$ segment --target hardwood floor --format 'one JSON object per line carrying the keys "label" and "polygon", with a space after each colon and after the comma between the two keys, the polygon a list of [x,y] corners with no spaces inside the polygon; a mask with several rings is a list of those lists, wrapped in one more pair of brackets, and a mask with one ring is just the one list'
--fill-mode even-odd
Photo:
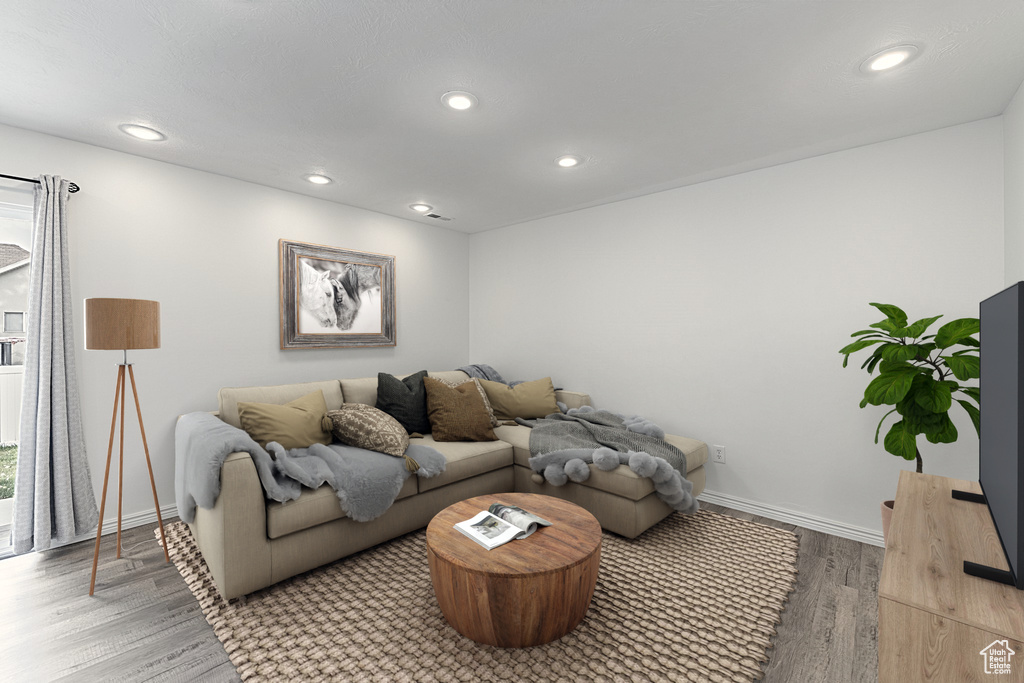
{"label": "hardwood floor", "polygon": [[877,593],[884,549],[709,504],[702,503],[702,508],[794,531],[799,537],[798,584],[785,609],[764,679],[768,683],[856,683],[877,682]]}
{"label": "hardwood floor", "polygon": [[[87,596],[94,544],[86,542],[41,553],[0,560],[0,679],[27,682],[38,681],[182,681],[239,681],[238,675],[177,570],[165,562],[151,524],[124,532],[122,559],[115,559],[113,535],[103,538],[95,597]],[[862,683],[877,680],[877,589],[883,549],[707,504],[704,508],[794,531],[800,538],[798,586],[787,605],[764,680],[769,683]]]}

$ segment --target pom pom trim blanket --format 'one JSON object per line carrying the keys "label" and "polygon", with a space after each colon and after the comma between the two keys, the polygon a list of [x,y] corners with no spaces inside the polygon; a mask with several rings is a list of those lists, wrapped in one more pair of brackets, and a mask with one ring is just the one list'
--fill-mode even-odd
{"label": "pom pom trim blanket", "polygon": [[581,483],[590,478],[589,462],[605,472],[625,464],[639,476],[650,478],[660,499],[674,509],[687,514],[695,513],[699,508],[698,501],[692,495],[692,483],[685,478],[687,470],[685,454],[664,440],[664,432],[655,424],[638,416],[629,417],[583,405],[564,414],[553,414],[541,419],[532,420],[516,419],[518,423],[532,428],[530,439],[530,467],[552,485],[561,486],[570,480]]}

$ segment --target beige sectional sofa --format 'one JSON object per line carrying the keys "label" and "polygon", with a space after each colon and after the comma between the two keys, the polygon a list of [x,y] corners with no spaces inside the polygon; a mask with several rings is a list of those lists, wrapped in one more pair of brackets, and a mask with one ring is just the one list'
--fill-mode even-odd
{"label": "beige sectional sofa", "polygon": [[[573,501],[592,512],[606,530],[634,538],[673,511],[655,495],[651,480],[638,477],[626,465],[604,472],[591,465],[591,478],[582,484],[570,482],[560,488],[547,483],[529,469],[529,427],[515,425],[494,428],[499,440],[488,442],[436,442],[429,436],[412,441],[432,446],[446,456],[447,471],[434,478],[409,477],[387,513],[369,522],[356,522],[346,517],[331,486],[324,485],[315,490],[305,490],[297,500],[283,503],[267,500],[251,457],[246,453],[229,454],[221,469],[221,490],[213,509],[198,508],[190,528],[224,599],[238,597],[425,526],[437,512],[460,500],[483,494],[520,491],[550,495]],[[274,386],[221,389],[219,396],[219,417],[239,428],[238,401],[284,404],[318,389],[323,391],[329,411],[349,402],[375,405],[377,377]],[[704,490],[707,444],[693,439],[669,435],[665,439],[685,453],[694,496]],[[589,395],[560,390],[555,397],[572,408],[591,404]],[[428,373],[432,376],[461,381],[468,377],[460,371]]]}

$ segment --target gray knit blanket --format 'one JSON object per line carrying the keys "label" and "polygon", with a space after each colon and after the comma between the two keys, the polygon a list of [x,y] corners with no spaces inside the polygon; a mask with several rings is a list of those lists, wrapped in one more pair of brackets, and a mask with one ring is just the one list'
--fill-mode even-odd
{"label": "gray knit blanket", "polygon": [[568,481],[583,482],[590,477],[589,462],[605,472],[625,464],[639,476],[651,478],[659,498],[676,510],[689,514],[699,510],[699,503],[692,495],[692,483],[685,478],[687,470],[685,454],[664,440],[664,432],[655,424],[638,416],[627,417],[613,412],[586,406],[534,420],[516,419],[518,423],[532,428],[530,437],[531,469],[542,474],[549,483],[559,487]]}
{"label": "gray knit blanket", "polygon": [[[224,422],[212,414],[196,412],[181,416],[175,428],[176,474],[175,479],[177,508],[181,520],[190,523],[194,520],[196,505],[209,509],[213,507],[220,492],[220,471],[225,459],[233,452],[246,452],[251,456],[268,499],[283,502],[298,499],[304,487],[314,489],[328,483],[335,491],[342,509],[354,521],[369,521],[385,513],[396,498],[410,472],[406,468],[404,459],[355,447],[333,444],[286,450],[275,442],[268,443],[266,451],[244,431]],[[406,453],[419,464],[418,477],[434,477],[446,469],[445,457],[434,448],[412,443]]]}

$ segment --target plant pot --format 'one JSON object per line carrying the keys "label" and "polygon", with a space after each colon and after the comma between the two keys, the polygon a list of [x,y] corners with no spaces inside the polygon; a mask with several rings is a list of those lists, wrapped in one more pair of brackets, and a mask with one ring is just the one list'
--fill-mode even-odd
{"label": "plant pot", "polygon": [[881,513],[882,521],[883,539],[886,545],[894,507],[894,500],[888,500],[881,503]]}

